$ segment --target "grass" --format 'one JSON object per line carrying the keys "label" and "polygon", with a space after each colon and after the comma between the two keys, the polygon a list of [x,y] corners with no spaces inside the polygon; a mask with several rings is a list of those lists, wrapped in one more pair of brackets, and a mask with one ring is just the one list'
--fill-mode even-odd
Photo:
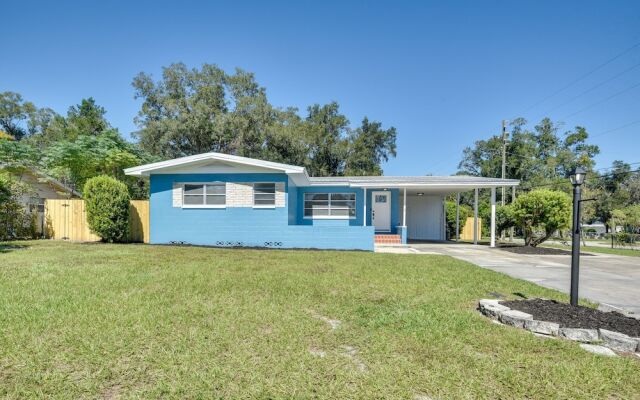
{"label": "grass", "polygon": [[[640,391],[640,361],[635,357],[604,358],[583,351],[576,343],[540,338],[520,329],[495,325],[475,311],[476,301],[494,291],[514,297],[513,293],[566,300],[563,294],[443,256],[342,252],[245,250],[136,245],[77,244],[48,241],[5,244],[0,255],[0,398],[413,398],[419,394],[435,398],[637,398]],[[340,326],[333,330],[326,319],[340,320]]]}
{"label": "grass", "polygon": [[[627,256],[640,257],[640,250],[626,249],[605,247],[595,246],[585,246],[581,245],[581,251],[596,253],[616,255]],[[559,244],[549,244],[545,243],[541,246],[568,250],[572,247]]]}

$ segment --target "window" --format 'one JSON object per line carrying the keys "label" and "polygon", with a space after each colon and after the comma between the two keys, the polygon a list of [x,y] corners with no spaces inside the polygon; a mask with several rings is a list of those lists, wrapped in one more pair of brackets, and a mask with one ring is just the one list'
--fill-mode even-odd
{"label": "window", "polygon": [[183,207],[200,207],[221,208],[225,206],[226,202],[226,187],[225,183],[209,183],[205,184],[184,184],[183,189]]}
{"label": "window", "polygon": [[253,192],[254,203],[253,203],[255,207],[275,207],[275,183],[254,183],[254,194]]}
{"label": "window", "polygon": [[44,213],[45,203],[45,198],[33,197],[32,196],[29,200],[28,205],[29,212],[33,213],[34,212]]}
{"label": "window", "polygon": [[347,219],[356,217],[356,197],[355,193],[305,193],[304,198],[304,218],[322,218]]}

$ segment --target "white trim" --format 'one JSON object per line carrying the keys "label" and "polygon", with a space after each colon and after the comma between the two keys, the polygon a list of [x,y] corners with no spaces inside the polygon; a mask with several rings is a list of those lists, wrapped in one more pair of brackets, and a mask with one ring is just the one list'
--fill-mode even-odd
{"label": "white trim", "polygon": [[177,166],[186,165],[200,161],[213,160],[225,161],[238,164],[247,165],[283,171],[287,173],[306,173],[304,167],[266,161],[244,157],[221,153],[211,152],[184,157],[128,168],[124,170],[126,175],[149,175],[149,173],[157,170]]}
{"label": "white trim", "polygon": [[349,220],[356,219],[356,217],[348,216],[332,216],[328,215],[330,216],[303,216],[303,219],[311,220],[316,219],[327,219],[332,220],[330,219],[337,220]]}
{"label": "white trim", "polygon": [[225,205],[184,205],[180,208],[199,209],[225,209],[228,207]]}

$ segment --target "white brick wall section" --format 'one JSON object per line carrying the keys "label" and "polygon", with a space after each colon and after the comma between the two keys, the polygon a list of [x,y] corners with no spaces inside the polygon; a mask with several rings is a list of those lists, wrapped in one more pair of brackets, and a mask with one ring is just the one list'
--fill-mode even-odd
{"label": "white brick wall section", "polygon": [[[226,182],[226,207],[253,207],[253,183],[248,183]],[[279,182],[274,185],[276,190],[275,203],[275,207],[285,207],[285,185],[283,182]],[[173,183],[173,194],[172,192],[173,207],[182,207],[182,183]]]}
{"label": "white brick wall section", "polygon": [[226,186],[226,207],[253,207],[253,183],[240,183],[228,182]]}
{"label": "white brick wall section", "polygon": [[182,184],[180,183],[173,183],[172,198],[172,206],[175,207],[182,207]]}

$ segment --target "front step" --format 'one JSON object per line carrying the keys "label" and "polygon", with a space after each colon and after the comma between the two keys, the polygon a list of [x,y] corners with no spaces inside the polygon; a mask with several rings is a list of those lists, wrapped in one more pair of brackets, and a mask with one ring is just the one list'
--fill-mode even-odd
{"label": "front step", "polygon": [[402,244],[401,241],[401,236],[399,235],[387,234],[376,234],[375,237],[374,243],[377,244]]}

